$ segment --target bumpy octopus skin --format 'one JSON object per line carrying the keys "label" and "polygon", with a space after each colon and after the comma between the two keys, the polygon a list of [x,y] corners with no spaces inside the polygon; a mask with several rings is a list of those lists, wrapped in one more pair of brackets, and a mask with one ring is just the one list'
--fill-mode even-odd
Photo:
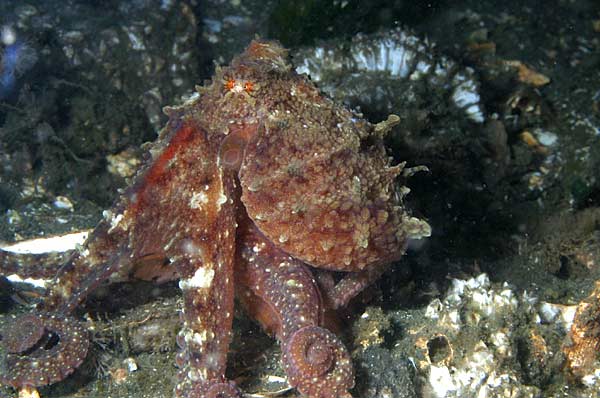
{"label": "bumpy octopus skin", "polygon": [[[248,312],[281,342],[283,365],[290,382],[302,395],[318,398],[349,397],[354,383],[353,369],[348,351],[334,334],[325,328],[324,311],[343,306],[382,273],[389,264],[403,256],[407,241],[430,235],[428,223],[410,216],[401,203],[407,189],[396,180],[412,173],[401,164],[392,166],[381,139],[399,120],[393,116],[375,126],[322,95],[306,76],[295,74],[287,60],[287,53],[278,43],[256,40],[226,68],[218,68],[211,82],[198,89],[198,95],[179,107],[165,109],[170,119],[157,140],[148,146],[149,155],[133,183],[81,247],[71,254],[56,276],[45,297],[33,313],[17,318],[1,335],[6,354],[0,367],[0,382],[16,387],[37,386],[59,381],[77,368],[86,355],[88,342],[85,330],[72,313],[99,283],[136,277],[164,280],[178,278],[183,295],[183,327],[176,340],[180,348],[176,361],[180,371],[174,393],[178,397],[240,397],[239,389],[225,375],[235,294]],[[45,262],[39,256],[19,257],[18,264],[34,275],[36,262]],[[15,259],[0,251],[0,269],[14,270]],[[329,271],[346,271],[346,276],[335,285]],[[52,347],[45,345],[49,335],[55,336]]]}

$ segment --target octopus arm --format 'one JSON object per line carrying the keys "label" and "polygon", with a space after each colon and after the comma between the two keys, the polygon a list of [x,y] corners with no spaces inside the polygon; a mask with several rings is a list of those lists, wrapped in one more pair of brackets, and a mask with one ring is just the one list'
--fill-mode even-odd
{"label": "octopus arm", "polygon": [[315,270],[317,279],[327,307],[331,309],[338,309],[346,307],[351,300],[362,292],[366,288],[380,278],[383,273],[391,267],[391,263],[380,263],[373,264],[361,271],[357,272],[347,272],[339,282],[335,283],[331,271],[321,270]]}
{"label": "octopus arm", "polygon": [[78,368],[85,358],[88,350],[89,343],[87,330],[76,320],[55,315],[39,313],[33,313],[20,316],[5,330],[1,334],[5,351],[4,363],[0,367],[0,383],[9,385],[15,388],[40,386],[53,383],[62,380]]}
{"label": "octopus arm", "polygon": [[[69,315],[88,293],[120,268],[125,251],[122,244],[117,243],[118,239],[123,237],[123,233],[112,235],[106,222],[101,222],[81,249],[69,253],[68,257],[54,278],[43,300],[34,312],[15,318],[4,330],[0,331],[0,340],[5,349],[0,366],[0,383],[10,385],[16,388],[46,385],[61,381],[79,367],[87,355],[89,343],[87,330],[79,321]],[[47,270],[45,266],[48,261],[64,259],[63,255],[27,255],[19,257],[19,263],[36,276],[45,275]],[[3,255],[2,260],[11,261],[12,255]],[[31,261],[37,258],[42,262],[37,265]]]}
{"label": "octopus arm", "polygon": [[[50,331],[62,337],[57,349],[65,349],[74,329],[82,337],[82,331],[52,322],[45,314],[51,311],[57,319],[68,319],[68,314],[99,284],[112,276],[129,272],[132,264],[150,262],[164,264],[163,274],[179,275],[184,301],[183,317],[184,325],[178,339],[181,350],[177,359],[180,369],[175,395],[189,397],[238,397],[237,387],[225,380],[226,354],[229,346],[233,307],[233,260],[235,245],[235,206],[231,196],[234,191],[234,173],[218,167],[217,162],[219,143],[192,120],[185,122],[180,114],[179,120],[170,122],[167,129],[171,130],[157,142],[155,157],[139,175],[133,185],[113,209],[105,213],[105,218],[92,233],[86,242],[62,267],[38,312],[31,315],[43,323],[34,329],[40,331],[31,337],[16,337],[12,345],[19,347],[32,347],[28,350],[20,349],[20,365],[5,375],[13,386],[38,385],[59,381],[79,365],[87,350],[87,339],[72,346],[72,360],[54,364],[57,370],[33,371],[38,351],[35,343]],[[32,322],[28,317],[15,322],[14,328],[25,327]],[[10,354],[5,360],[5,364],[15,364]],[[40,381],[32,380],[32,374]]]}
{"label": "octopus arm", "polygon": [[71,254],[70,252],[54,252],[35,254],[23,254],[0,250],[0,275],[6,275],[17,274],[23,278],[51,278],[56,275],[60,268]]}
{"label": "octopus arm", "polygon": [[268,331],[273,332],[281,343],[283,366],[287,374],[290,384],[306,397],[335,398],[350,397],[348,390],[354,386],[354,374],[349,354],[338,338],[330,331],[322,327],[324,307],[315,281],[306,265],[286,254],[265,239],[255,226],[245,227],[238,243],[238,259],[236,263],[236,274],[239,280],[238,296],[250,315],[257,319]]}
{"label": "octopus arm", "polygon": [[176,396],[193,397],[232,397],[238,395],[237,388],[225,379],[226,357],[230,341],[234,298],[233,261],[235,248],[234,172],[218,166],[219,141],[191,118],[176,124],[176,130],[168,135],[169,143],[157,156],[130,193],[130,201],[116,227],[127,230],[130,251],[133,259],[144,261],[150,258],[154,264],[162,257],[166,258],[164,272],[169,275],[177,274],[180,278],[179,285],[183,293],[183,327],[176,339],[180,348],[176,361],[180,369],[178,380],[175,390]]}

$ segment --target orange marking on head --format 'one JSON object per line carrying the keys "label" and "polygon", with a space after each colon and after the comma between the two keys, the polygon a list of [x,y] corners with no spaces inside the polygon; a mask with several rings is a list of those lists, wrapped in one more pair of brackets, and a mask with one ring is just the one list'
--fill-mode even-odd
{"label": "orange marking on head", "polygon": [[232,91],[236,84],[236,81],[233,79],[228,79],[225,83],[224,85],[227,90]]}
{"label": "orange marking on head", "polygon": [[250,81],[246,81],[244,85],[244,88],[246,92],[252,92],[254,89],[254,83]]}

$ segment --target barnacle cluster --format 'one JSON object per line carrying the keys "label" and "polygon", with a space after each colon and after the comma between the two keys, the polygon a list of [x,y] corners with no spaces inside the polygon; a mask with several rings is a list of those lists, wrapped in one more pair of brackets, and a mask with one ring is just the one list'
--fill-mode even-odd
{"label": "barnacle cluster", "polygon": [[385,114],[395,110],[403,109],[405,114],[420,109],[424,110],[428,103],[437,103],[436,107],[444,107],[443,112],[459,112],[475,123],[485,122],[485,115],[479,92],[479,85],[472,68],[462,67],[447,57],[436,53],[435,46],[425,39],[420,38],[408,31],[397,28],[392,30],[371,35],[359,34],[340,47],[339,41],[325,42],[315,47],[302,49],[294,54],[297,73],[307,73],[326,92],[338,99],[343,99],[351,105],[358,105],[369,113]]}
{"label": "barnacle cluster", "polygon": [[[507,283],[493,284],[485,273],[467,280],[454,279],[444,298],[432,300],[426,308],[421,325],[412,325],[410,332],[414,350],[408,353],[423,379],[422,389],[425,396],[440,398],[459,397],[494,397],[511,396],[518,391],[521,397],[539,397],[562,368],[565,358],[559,353],[573,323],[574,307],[547,302],[526,291],[519,293]],[[584,390],[579,396],[587,396]]]}

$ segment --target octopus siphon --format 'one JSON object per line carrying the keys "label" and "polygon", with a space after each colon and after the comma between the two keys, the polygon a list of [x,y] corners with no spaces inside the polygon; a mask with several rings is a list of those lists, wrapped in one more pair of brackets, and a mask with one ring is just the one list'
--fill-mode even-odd
{"label": "octopus siphon", "polygon": [[[325,313],[343,307],[405,253],[408,240],[430,236],[430,225],[406,211],[402,201],[408,190],[401,181],[423,167],[406,168],[404,162],[393,166],[382,139],[400,120],[395,114],[374,125],[320,93],[308,76],[294,73],[284,48],[274,41],[254,40],[228,67],[217,68],[214,77],[181,106],[164,108],[169,119],[156,141],[148,145],[146,160],[132,183],[81,246],[68,255],[35,311],[15,318],[1,335],[5,353],[0,363],[0,382],[18,389],[56,383],[71,374],[87,357],[89,333],[73,312],[92,290],[104,282],[139,277],[162,280],[178,280],[183,295],[182,328],[178,335],[176,363],[179,369],[174,396],[198,398],[242,397],[238,387],[225,376],[235,300],[281,343],[283,367],[290,383],[301,395],[313,398],[351,397],[355,374],[349,353],[337,336],[326,328]],[[34,274],[48,260],[39,255],[19,256],[0,251],[0,271],[16,268]],[[50,335],[55,343],[47,344]]]}

